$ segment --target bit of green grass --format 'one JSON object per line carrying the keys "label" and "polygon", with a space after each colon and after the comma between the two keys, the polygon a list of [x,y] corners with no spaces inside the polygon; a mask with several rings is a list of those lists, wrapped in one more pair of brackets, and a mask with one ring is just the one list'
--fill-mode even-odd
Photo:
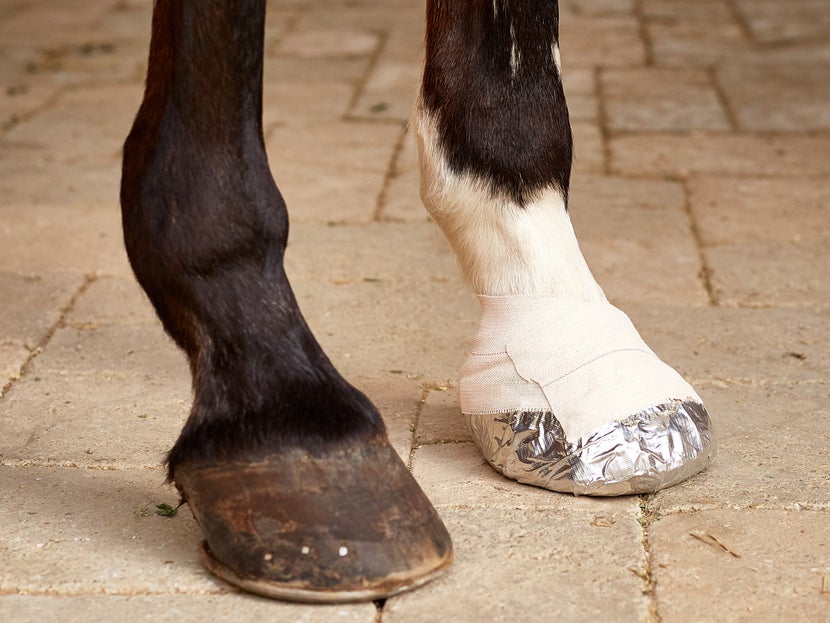
{"label": "bit of green grass", "polygon": [[83,56],[90,56],[96,54],[109,54],[115,52],[115,46],[110,43],[84,43],[77,49],[78,53]]}
{"label": "bit of green grass", "polygon": [[160,516],[169,517],[173,517],[177,514],[178,508],[175,508],[166,503],[155,504],[156,508],[155,514]]}
{"label": "bit of green grass", "polygon": [[155,516],[172,517],[176,516],[179,506],[173,507],[166,503],[153,504],[152,502],[140,508],[135,510],[134,513],[137,517],[148,517]]}

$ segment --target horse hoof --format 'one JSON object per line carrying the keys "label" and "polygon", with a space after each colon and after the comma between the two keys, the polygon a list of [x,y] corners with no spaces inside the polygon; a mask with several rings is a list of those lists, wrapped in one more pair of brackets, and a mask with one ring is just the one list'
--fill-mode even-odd
{"label": "horse hoof", "polygon": [[177,465],[174,478],[206,537],[201,546],[201,560],[209,571],[242,590],[278,599],[306,602],[343,602],[377,600],[420,586],[440,575],[452,562],[453,554],[451,540],[440,518],[385,437],[316,454],[298,449],[256,456],[251,460]]}
{"label": "horse hoof", "polygon": [[483,312],[471,354],[462,368],[460,391],[462,412],[467,416],[471,433],[485,459],[505,476],[548,489],[582,495],[609,496],[654,492],[679,482],[703,470],[714,457],[715,447],[710,418],[694,388],[647,346],[626,314],[606,301],[592,302],[529,295],[504,297],[480,296]]}

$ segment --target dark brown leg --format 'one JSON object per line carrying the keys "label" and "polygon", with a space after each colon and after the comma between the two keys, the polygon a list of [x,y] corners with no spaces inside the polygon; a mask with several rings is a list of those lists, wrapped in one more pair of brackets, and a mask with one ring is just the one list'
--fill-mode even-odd
{"label": "dark brown leg", "polygon": [[283,254],[288,232],[286,208],[269,171],[260,122],[265,0],[158,0],[155,7],[146,94],[125,145],[121,197],[125,243],[133,270],[170,335],[188,355],[193,375],[194,401],[191,415],[168,457],[169,475],[187,500],[206,537],[202,558],[210,570],[244,589],[280,598],[314,601],[349,601],[384,597],[428,581],[448,565],[453,553],[444,525],[387,441],[384,425],[372,404],[337,373],[305,325],[283,270]]}

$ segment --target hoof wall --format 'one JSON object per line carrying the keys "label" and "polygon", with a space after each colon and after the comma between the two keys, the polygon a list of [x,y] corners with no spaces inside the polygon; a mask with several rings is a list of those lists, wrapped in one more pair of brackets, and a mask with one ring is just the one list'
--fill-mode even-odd
{"label": "hoof wall", "polygon": [[175,478],[205,536],[200,553],[204,567],[222,579],[246,591],[283,600],[327,603],[378,600],[423,585],[441,574],[453,560],[451,540],[438,515],[386,439],[376,440],[315,455],[296,449],[251,460],[207,465],[184,464],[176,468]]}
{"label": "hoof wall", "polygon": [[307,603],[344,603],[370,601],[386,598],[396,594],[417,588],[440,576],[451,562],[451,558],[442,566],[437,567],[430,572],[416,577],[384,578],[382,582],[376,582],[363,588],[347,588],[340,590],[333,588],[322,590],[318,588],[305,586],[291,581],[285,582],[241,576],[214,557],[206,540],[200,544],[199,553],[201,562],[209,571],[221,579],[245,591],[267,597],[287,601]]}

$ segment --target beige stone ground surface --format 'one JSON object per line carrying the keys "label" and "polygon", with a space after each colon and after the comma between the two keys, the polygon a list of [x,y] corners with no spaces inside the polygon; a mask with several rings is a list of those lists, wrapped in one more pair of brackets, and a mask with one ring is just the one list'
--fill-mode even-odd
{"label": "beige stone ground surface", "polygon": [[424,6],[419,0],[289,0],[269,2],[264,121],[272,167],[290,207],[292,230],[286,264],[308,321],[343,374],[372,397],[385,416],[393,442],[445,519],[455,541],[456,563],[445,576],[420,590],[377,604],[320,607],[285,604],[243,595],[207,574],[197,563],[198,528],[185,508],[173,519],[152,514],[156,504],[177,502],[160,464],[189,411],[188,367],[163,332],[130,272],[122,246],[118,205],[119,151],[141,96],[151,11],[148,0],[0,0],[0,621],[282,621],[388,623],[451,621],[830,621],[830,75],[830,20],[826,0],[562,0],[562,53],[576,146],[571,208],[585,255],[610,297],[631,314],[654,349],[696,384],[715,418],[721,454],[709,471],[658,495],[605,500],[572,498],[515,484],[491,472],[473,448],[456,404],[455,379],[477,319],[477,303],[461,280],[449,249],[418,203],[416,161],[405,127],[418,80]]}

